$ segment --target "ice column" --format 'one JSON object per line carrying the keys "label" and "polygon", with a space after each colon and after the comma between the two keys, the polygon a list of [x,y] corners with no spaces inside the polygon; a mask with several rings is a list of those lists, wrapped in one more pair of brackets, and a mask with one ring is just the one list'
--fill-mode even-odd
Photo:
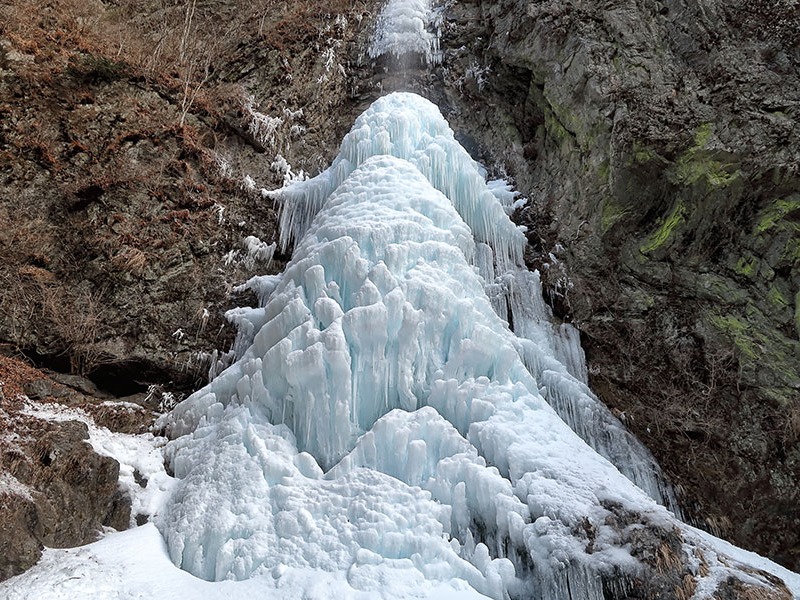
{"label": "ice column", "polygon": [[435,64],[441,61],[438,30],[432,14],[430,0],[389,0],[382,10],[378,18],[375,32],[368,51],[370,57],[375,58],[388,53],[398,59],[409,54],[420,54],[428,64]]}

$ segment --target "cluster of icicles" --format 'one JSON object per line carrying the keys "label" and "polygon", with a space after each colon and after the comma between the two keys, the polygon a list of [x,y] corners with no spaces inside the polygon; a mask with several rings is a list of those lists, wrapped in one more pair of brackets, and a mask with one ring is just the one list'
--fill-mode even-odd
{"label": "cluster of icicles", "polygon": [[[315,178],[280,190],[282,245],[295,241],[293,258],[282,275],[254,278],[249,284],[261,297],[261,307],[237,309],[230,317],[240,325],[239,355],[233,365],[177,407],[165,421],[172,438],[166,454],[180,483],[158,524],[176,564],[206,580],[243,579],[270,572],[278,583],[308,570],[342,573],[355,597],[377,588],[390,595],[423,593],[434,583],[498,598],[510,596],[573,597],[602,597],[597,573],[611,569],[633,569],[636,561],[620,547],[619,532],[606,524],[610,503],[659,522],[670,516],[599,453],[603,454],[662,502],[664,487],[652,458],[596,401],[583,382],[569,373],[562,360],[580,374],[582,355],[573,329],[552,326],[536,275],[520,266],[526,236],[508,217],[515,198],[505,186],[486,183],[482,169],[464,151],[436,107],[418,95],[397,93],[380,98],[357,120],[330,168]],[[513,313],[516,335],[501,317]],[[582,441],[547,401],[586,439]],[[592,540],[585,538],[586,522],[593,528]]]}

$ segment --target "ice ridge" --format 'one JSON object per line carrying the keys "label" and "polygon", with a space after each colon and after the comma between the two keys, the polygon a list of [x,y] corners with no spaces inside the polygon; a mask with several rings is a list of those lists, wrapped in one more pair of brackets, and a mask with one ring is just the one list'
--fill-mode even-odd
{"label": "ice ridge", "polygon": [[479,166],[455,139],[454,133],[433,103],[414,94],[396,92],[379,98],[359,117],[343,141],[339,153],[329,168],[315,178],[296,183],[275,193],[282,201],[280,224],[282,251],[287,251],[291,242],[302,239],[316,214],[320,211],[328,198],[357,167],[372,156],[389,155],[404,159],[412,163],[431,185],[445,195],[469,228],[477,241],[487,243],[493,248],[495,259],[502,271],[521,263],[526,240],[523,230],[513,224],[485,182]]}

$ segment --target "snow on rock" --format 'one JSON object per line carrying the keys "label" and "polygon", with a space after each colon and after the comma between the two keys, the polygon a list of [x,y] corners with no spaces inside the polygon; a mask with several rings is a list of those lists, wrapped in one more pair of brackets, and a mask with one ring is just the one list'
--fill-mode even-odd
{"label": "snow on rock", "polygon": [[162,452],[166,439],[148,433],[136,435],[111,432],[108,428],[97,426],[91,416],[80,408],[71,408],[61,404],[36,402],[27,399],[22,413],[44,420],[57,422],[72,421],[80,421],[87,426],[90,445],[97,454],[115,459],[119,464],[119,486],[131,499],[131,525],[134,525],[137,515],[150,517],[158,513],[171,493],[175,479],[166,472]]}

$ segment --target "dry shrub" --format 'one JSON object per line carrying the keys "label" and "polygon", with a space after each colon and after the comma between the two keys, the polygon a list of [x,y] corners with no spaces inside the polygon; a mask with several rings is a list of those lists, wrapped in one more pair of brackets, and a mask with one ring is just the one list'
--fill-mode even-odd
{"label": "dry shrub", "polygon": [[147,253],[140,249],[133,247],[125,246],[111,258],[111,263],[114,268],[121,271],[130,272],[138,277],[143,274],[150,261]]}
{"label": "dry shrub", "polygon": [[21,360],[6,356],[0,355],[0,377],[2,394],[7,402],[12,402],[24,393],[24,386],[27,382],[41,379],[44,375],[39,371]]}
{"label": "dry shrub", "polygon": [[694,595],[697,585],[695,578],[689,574],[684,574],[681,585],[676,587],[674,590],[676,600],[690,600]]}
{"label": "dry shrub", "polygon": [[655,557],[655,567],[658,572],[664,574],[664,573],[673,572],[680,569],[682,565],[682,558],[667,542],[662,542],[657,551]]}
{"label": "dry shrub", "polygon": [[724,598],[735,598],[743,600],[792,600],[793,596],[782,581],[763,572],[759,572],[758,575],[766,576],[770,584],[759,585],[750,583],[746,583],[740,580],[730,579],[722,583],[715,592],[713,598],[717,600]]}
{"label": "dry shrub", "polygon": [[90,414],[97,426],[106,428],[112,431],[133,434],[139,434],[148,431],[154,420],[155,416],[154,412],[144,407],[130,404],[122,404],[111,402],[104,402],[100,404],[87,404],[82,407],[86,412]]}
{"label": "dry shrub", "polygon": [[104,320],[104,307],[103,292],[84,289],[77,291],[55,285],[41,285],[39,289],[42,314],[50,324],[58,337],[64,353],[69,359],[71,372],[81,375],[85,375],[104,362],[104,354],[97,344],[101,338],[102,324]]}

